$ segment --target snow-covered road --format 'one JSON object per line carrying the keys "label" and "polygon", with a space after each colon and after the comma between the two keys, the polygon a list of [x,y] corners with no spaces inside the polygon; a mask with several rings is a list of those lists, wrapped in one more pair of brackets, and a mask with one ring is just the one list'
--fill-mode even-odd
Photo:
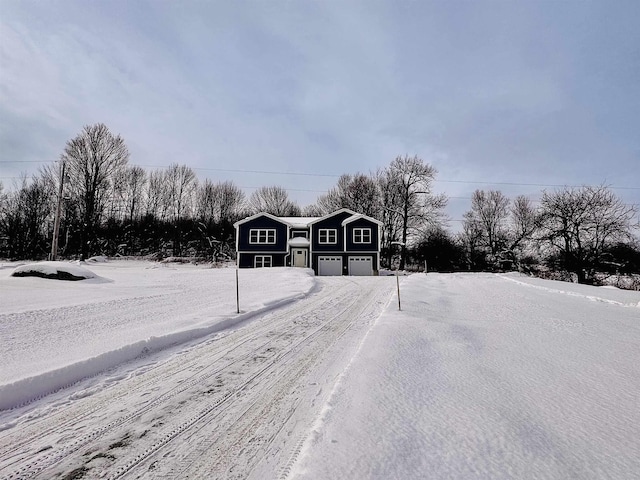
{"label": "snow-covered road", "polygon": [[[303,299],[253,319],[241,328],[225,331],[202,342],[140,358],[112,371],[109,375],[88,379],[26,407],[3,414],[4,430],[0,432],[0,477],[5,478],[274,478],[287,475],[314,420],[327,400],[337,378],[351,359],[363,337],[391,297],[395,283],[392,278],[344,278],[318,279],[318,287]],[[116,301],[114,307],[130,304]]]}

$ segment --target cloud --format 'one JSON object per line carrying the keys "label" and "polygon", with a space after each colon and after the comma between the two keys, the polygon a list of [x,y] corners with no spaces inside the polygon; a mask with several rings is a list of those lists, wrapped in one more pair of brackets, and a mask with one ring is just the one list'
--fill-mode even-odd
{"label": "cloud", "polygon": [[[126,139],[133,163],[153,166],[181,162],[197,168],[317,172],[333,174],[367,172],[387,164],[397,155],[416,154],[437,166],[441,179],[552,184],[614,182],[627,185],[639,171],[640,69],[636,54],[640,36],[633,20],[640,7],[634,2],[540,3],[428,2],[92,2],[64,1],[55,3],[23,2],[5,3],[1,30],[0,123],[3,127],[0,146],[2,158],[57,159],[66,141],[76,135],[85,123],[103,122]],[[329,188],[335,180],[331,177],[260,176],[200,169],[198,173],[251,186],[279,183],[293,191]],[[482,184],[442,184],[444,191],[464,196]],[[295,193],[302,203],[311,203],[316,194]],[[10,168],[1,163],[2,175]]]}

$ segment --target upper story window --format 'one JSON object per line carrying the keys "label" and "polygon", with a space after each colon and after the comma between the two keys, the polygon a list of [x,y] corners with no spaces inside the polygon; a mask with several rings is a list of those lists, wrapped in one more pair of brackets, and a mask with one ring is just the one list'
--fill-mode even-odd
{"label": "upper story window", "polygon": [[318,229],[318,244],[337,244],[337,229]]}
{"label": "upper story window", "polygon": [[371,243],[371,228],[353,228],[353,244],[367,244]]}
{"label": "upper story window", "polygon": [[250,229],[249,234],[249,244],[276,244],[276,229]]}
{"label": "upper story window", "polygon": [[308,238],[308,233],[307,231],[299,230],[294,230],[291,235],[293,239],[294,238],[299,238],[297,237],[304,238]]}

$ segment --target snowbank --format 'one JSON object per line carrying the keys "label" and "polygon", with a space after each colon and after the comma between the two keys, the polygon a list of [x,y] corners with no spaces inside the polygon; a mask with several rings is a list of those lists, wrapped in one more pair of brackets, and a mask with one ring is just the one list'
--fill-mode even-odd
{"label": "snowbank", "polygon": [[22,265],[15,268],[11,276],[16,277],[23,277],[32,276],[51,279],[75,281],[89,279],[98,277],[93,272],[76,264],[72,264],[64,262],[54,261],[48,261]]}
{"label": "snowbank", "polygon": [[[14,278],[0,270],[0,335],[3,340],[3,354],[0,360],[0,409],[11,408],[63,388],[80,380],[141,356],[170,346],[198,339],[239,325],[258,314],[277,308],[304,296],[315,286],[312,270],[279,268],[239,270],[240,314],[237,313],[235,269],[213,269],[206,266],[178,265],[169,267],[148,262],[120,262],[96,263],[93,267],[110,280],[106,283],[64,282],[46,282],[38,278]],[[75,275],[87,269],[75,265],[63,264]],[[38,267],[45,272],[52,272],[60,261]]]}

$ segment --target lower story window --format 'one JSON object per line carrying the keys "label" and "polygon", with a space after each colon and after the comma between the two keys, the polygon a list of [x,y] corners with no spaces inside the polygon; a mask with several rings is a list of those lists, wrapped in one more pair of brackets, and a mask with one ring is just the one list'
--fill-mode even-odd
{"label": "lower story window", "polygon": [[270,267],[272,266],[272,257],[270,256],[255,256],[255,268]]}

